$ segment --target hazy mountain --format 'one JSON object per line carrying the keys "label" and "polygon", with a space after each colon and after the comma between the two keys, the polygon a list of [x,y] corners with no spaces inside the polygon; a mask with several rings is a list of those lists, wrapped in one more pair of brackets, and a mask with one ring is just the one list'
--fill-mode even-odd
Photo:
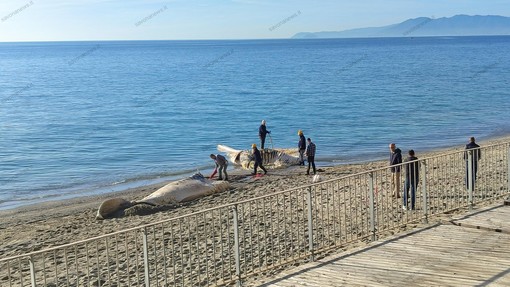
{"label": "hazy mountain", "polygon": [[479,16],[458,15],[448,18],[433,18],[423,17],[407,20],[401,23],[381,27],[363,28],[341,31],[319,32],[303,32],[295,34],[292,38],[347,38],[370,37],[404,37],[427,36],[458,36],[481,35],[510,35],[510,17],[496,16]]}

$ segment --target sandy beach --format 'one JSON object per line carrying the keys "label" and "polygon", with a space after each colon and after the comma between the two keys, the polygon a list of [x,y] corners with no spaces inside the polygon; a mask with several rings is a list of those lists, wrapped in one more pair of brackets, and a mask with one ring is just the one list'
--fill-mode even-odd
{"label": "sandy beach", "polygon": [[[1,240],[0,252],[3,258],[64,244],[158,221],[217,206],[289,189],[311,183],[312,177],[305,175],[306,167],[291,167],[286,169],[270,170],[268,175],[256,181],[245,181],[250,171],[244,171],[238,170],[231,172],[230,178],[233,188],[229,191],[208,196],[182,205],[165,207],[156,213],[142,216],[129,216],[101,221],[95,219],[97,209],[102,201],[109,198],[120,197],[130,200],[140,199],[161,187],[165,183],[142,187],[112,194],[106,194],[99,196],[79,198],[64,201],[50,202],[0,212],[0,242]],[[323,181],[386,166],[387,161],[376,161],[367,163],[332,166],[327,167],[318,166]],[[460,142],[458,146],[424,153],[416,152],[419,158],[426,157],[464,148],[464,144]],[[510,137],[504,137],[485,141],[479,141],[480,146],[510,141]]]}

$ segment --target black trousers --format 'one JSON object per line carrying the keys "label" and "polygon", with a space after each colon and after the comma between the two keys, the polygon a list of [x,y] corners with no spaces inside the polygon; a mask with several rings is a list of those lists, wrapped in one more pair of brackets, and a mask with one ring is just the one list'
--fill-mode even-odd
{"label": "black trousers", "polygon": [[261,149],[264,149],[264,147],[266,136],[260,136],[261,145]]}
{"label": "black trousers", "polygon": [[262,162],[258,163],[260,162],[255,162],[254,167],[254,174],[257,174],[257,170],[259,166],[264,172],[265,173],[267,173],[267,170],[263,167]]}
{"label": "black trousers", "polygon": [[[474,190],[475,184],[475,183],[477,175],[477,162],[473,162],[472,169],[472,181],[471,183]],[[468,177],[469,173],[469,166],[467,160],[466,162],[466,169],[465,182],[466,188],[469,188],[469,181]]]}
{"label": "black trousers", "polygon": [[307,174],[309,174],[310,168],[311,165],[313,168],[313,173],[316,174],[316,168],[314,160],[314,156],[308,156],[307,159],[308,163]]}

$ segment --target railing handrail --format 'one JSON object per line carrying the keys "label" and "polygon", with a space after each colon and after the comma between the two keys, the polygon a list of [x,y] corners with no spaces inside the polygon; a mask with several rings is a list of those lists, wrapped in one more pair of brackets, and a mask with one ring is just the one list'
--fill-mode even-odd
{"label": "railing handrail", "polygon": [[[353,177],[357,177],[383,170],[386,170],[391,167],[402,166],[410,163],[424,161],[436,158],[462,153],[463,153],[467,150],[458,150],[418,159],[413,161],[405,162],[395,165],[390,165],[361,172],[323,181],[292,188],[281,191],[252,198],[205,209],[198,211],[159,221],[125,229],[114,232],[93,237],[86,239],[73,242],[27,253],[12,256],[5,258],[0,258],[0,263],[6,262],[11,260],[33,256],[40,254],[90,242],[133,231],[137,231],[149,227],[178,220],[184,218],[198,215],[212,211],[231,207],[251,202],[278,195],[316,186],[323,184],[347,179]],[[510,142],[503,142],[476,148],[469,150],[477,150],[500,146],[510,145]]]}

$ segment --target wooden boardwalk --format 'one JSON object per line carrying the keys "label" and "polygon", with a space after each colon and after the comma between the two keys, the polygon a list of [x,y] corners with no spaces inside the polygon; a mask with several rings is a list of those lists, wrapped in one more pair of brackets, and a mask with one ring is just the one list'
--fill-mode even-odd
{"label": "wooden boardwalk", "polygon": [[455,220],[451,223],[439,224],[371,243],[367,246],[325,258],[283,273],[277,277],[268,279],[262,286],[423,286],[510,286],[510,207],[501,205],[475,212]]}

